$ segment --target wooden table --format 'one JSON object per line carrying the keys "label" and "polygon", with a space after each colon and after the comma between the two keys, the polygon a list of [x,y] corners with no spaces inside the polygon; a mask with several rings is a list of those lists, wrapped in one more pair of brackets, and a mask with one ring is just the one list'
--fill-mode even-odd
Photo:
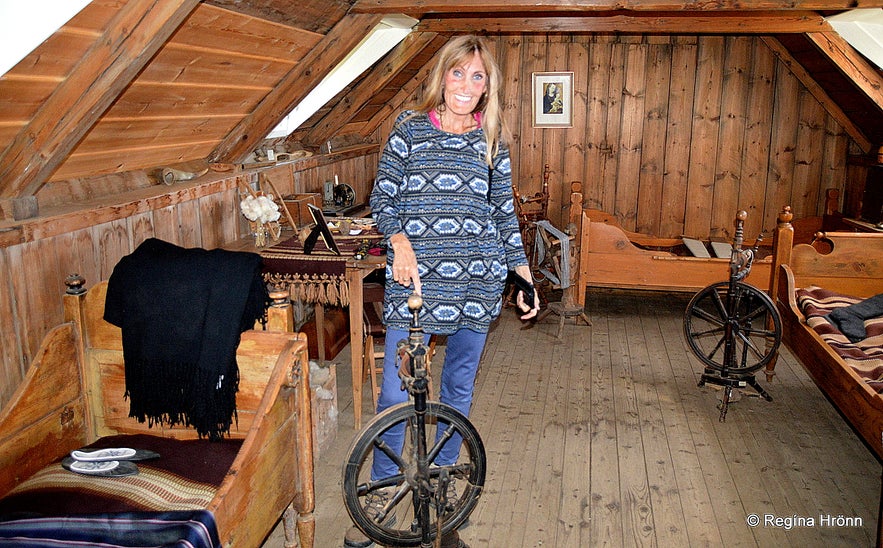
{"label": "wooden table", "polygon": [[[357,431],[361,426],[363,378],[363,342],[364,336],[363,313],[363,279],[375,270],[384,268],[386,264],[386,256],[367,255],[363,260],[355,260],[351,253],[345,259],[345,278],[349,292],[349,326],[351,354],[351,368],[354,414],[354,424]],[[324,303],[312,300],[316,320],[317,346],[320,361],[324,361]],[[254,238],[248,237],[224,247],[231,250],[271,253],[274,247],[257,249],[254,244]],[[265,262],[265,272],[272,273],[272,269],[268,269]],[[283,235],[282,241],[287,237]]]}

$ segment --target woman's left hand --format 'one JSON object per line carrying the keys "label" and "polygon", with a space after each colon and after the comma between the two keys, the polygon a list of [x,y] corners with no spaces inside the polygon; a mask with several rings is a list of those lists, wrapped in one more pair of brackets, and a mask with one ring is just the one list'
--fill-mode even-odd
{"label": "woman's left hand", "polygon": [[[524,293],[520,291],[517,292],[516,302],[517,306],[526,314],[520,316],[520,320],[527,320],[535,317],[539,310],[539,298],[538,293],[535,289],[534,294],[534,302],[529,305],[524,300]],[[526,280],[533,281],[532,275],[528,265],[523,265],[521,266],[515,267],[515,272]]]}

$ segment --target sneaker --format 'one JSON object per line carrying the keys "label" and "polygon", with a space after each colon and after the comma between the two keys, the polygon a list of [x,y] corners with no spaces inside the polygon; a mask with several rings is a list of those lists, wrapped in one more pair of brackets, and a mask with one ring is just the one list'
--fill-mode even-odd
{"label": "sneaker", "polygon": [[[375,490],[366,496],[365,512],[368,517],[373,520],[380,514],[384,507],[394,494],[393,488],[388,487]],[[364,548],[372,545],[373,541],[366,536],[357,526],[353,525],[347,530],[344,540],[344,546],[348,548]],[[396,519],[395,512],[393,509],[387,516],[383,526],[388,527],[395,525]]]}

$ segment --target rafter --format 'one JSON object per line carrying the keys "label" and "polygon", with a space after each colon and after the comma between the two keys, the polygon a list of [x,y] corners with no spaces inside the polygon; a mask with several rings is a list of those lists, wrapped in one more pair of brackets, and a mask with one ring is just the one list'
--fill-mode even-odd
{"label": "rafter", "polygon": [[436,13],[454,14],[459,13],[489,13],[581,11],[612,11],[621,10],[644,11],[693,11],[697,12],[773,10],[778,11],[809,10],[842,10],[860,8],[883,7],[883,0],[795,0],[788,2],[773,0],[696,0],[692,1],[678,0],[507,0],[503,1],[479,0],[357,0],[350,13],[403,13],[414,16]]}
{"label": "rafter", "polygon": [[851,138],[866,152],[870,149],[871,144],[868,138],[844,112],[838,105],[821,87],[803,67],[778,40],[772,37],[762,37],[763,41],[826,110],[844,129]]}
{"label": "rafter", "polygon": [[319,81],[351,51],[382,19],[381,15],[358,14],[345,16],[335,26],[278,84],[249,115],[245,116],[217,147],[208,158],[208,162],[237,163],[246,157],[265,137],[315,86]]}
{"label": "rafter", "polygon": [[558,14],[554,16],[492,17],[428,17],[423,19],[418,28],[425,31],[442,32],[511,32],[515,33],[534,32],[544,33],[551,32],[574,33],[597,32],[662,33],[691,33],[699,29],[706,33],[750,34],[828,32],[833,30],[823,17],[811,11],[770,12],[664,13],[642,13],[618,11],[587,15],[583,13]]}
{"label": "rafter", "polygon": [[859,54],[838,34],[811,33],[806,36],[827,56],[838,66],[841,71],[857,85],[879,108],[883,111],[883,76]]}
{"label": "rafter", "polygon": [[33,196],[49,176],[67,157],[70,152],[198,4],[200,0],[169,0],[148,2],[128,2],[122,7],[67,77],[40,107],[0,156],[0,179],[4,183],[0,193],[0,198],[16,198]]}

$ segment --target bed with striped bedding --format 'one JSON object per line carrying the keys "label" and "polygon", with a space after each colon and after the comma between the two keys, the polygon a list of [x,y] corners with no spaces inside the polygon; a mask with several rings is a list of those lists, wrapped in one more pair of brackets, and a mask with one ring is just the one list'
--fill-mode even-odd
{"label": "bed with striped bedding", "polygon": [[833,311],[843,307],[849,307],[862,303],[865,299],[814,286],[810,286],[796,290],[797,302],[806,319],[806,324],[814,330],[833,349],[853,371],[878,393],[883,391],[883,315],[864,319],[865,337],[853,343],[838,327],[835,322],[829,321],[829,316]]}

